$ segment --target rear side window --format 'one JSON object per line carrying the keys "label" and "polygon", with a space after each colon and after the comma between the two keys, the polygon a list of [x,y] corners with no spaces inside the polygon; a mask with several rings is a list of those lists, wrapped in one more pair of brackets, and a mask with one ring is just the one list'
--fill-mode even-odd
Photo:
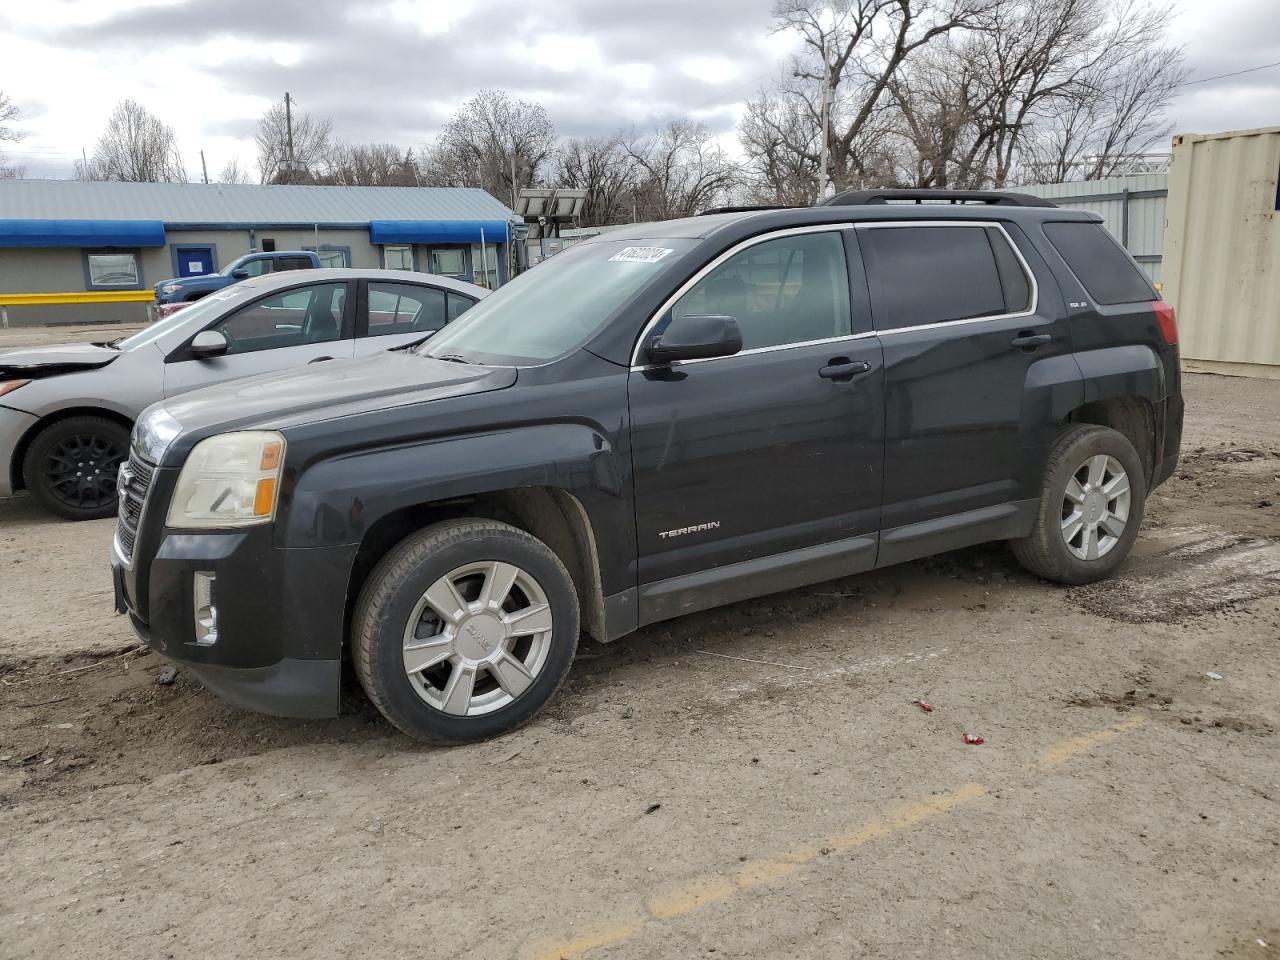
{"label": "rear side window", "polygon": [[865,229],[858,234],[868,269],[875,326],[879,331],[1021,312],[1029,308],[1030,294],[1028,279],[1000,231],[979,225],[962,227],[904,226]]}
{"label": "rear side window", "polygon": [[310,268],[312,264],[309,258],[301,257],[278,257],[275,262],[275,270],[280,271],[297,270]]}
{"label": "rear side window", "polygon": [[1149,282],[1100,223],[1090,222],[1051,222],[1044,225],[1044,233],[1095,302],[1106,305],[1154,300],[1155,296]]}

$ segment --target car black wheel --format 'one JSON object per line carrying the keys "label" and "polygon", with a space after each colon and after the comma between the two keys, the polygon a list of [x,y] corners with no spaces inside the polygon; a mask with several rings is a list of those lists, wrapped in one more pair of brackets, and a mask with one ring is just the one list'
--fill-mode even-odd
{"label": "car black wheel", "polygon": [[116,479],[119,465],[128,456],[129,430],[118,423],[101,417],[83,416],[68,418],[54,423],[38,434],[28,447],[23,465],[24,484],[42,505],[60,517],[72,520],[100,519],[114,515],[117,507]]}
{"label": "car black wheel", "polygon": [[1011,542],[1016,557],[1025,568],[1046,579],[1073,585],[1092,582],[1108,576],[1123,562],[1136,538],[1144,513],[1147,482],[1141,459],[1128,439],[1113,429],[1093,425],[1076,425],[1063,430],[1051,451],[1046,470],[1035,527],[1030,537]]}
{"label": "car black wheel", "polygon": [[485,520],[459,520],[433,525],[400,542],[375,568],[361,592],[352,621],[353,659],[358,677],[370,699],[390,722],[413,738],[440,743],[472,742],[500,735],[525,724],[552,697],[566,677],[576,651],[580,621],[575,584],[557,556],[542,541],[508,524]]}

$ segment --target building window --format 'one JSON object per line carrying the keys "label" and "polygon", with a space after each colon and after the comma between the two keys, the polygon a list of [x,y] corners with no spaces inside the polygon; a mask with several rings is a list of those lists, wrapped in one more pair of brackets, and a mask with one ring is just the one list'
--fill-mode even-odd
{"label": "building window", "polygon": [[385,245],[383,249],[383,265],[385,269],[403,270],[410,271],[414,269],[413,260],[413,248],[409,245]]}
{"label": "building window", "polygon": [[349,247],[339,246],[321,245],[319,249],[314,246],[307,246],[302,249],[317,252],[321,267],[330,268],[342,268],[351,266],[351,252]]}
{"label": "building window", "polygon": [[466,274],[465,254],[462,248],[440,248],[431,251],[431,273],[444,276],[461,277]]}
{"label": "building window", "polygon": [[498,285],[498,246],[490,244],[472,246],[472,258],[474,282],[491,290],[496,289]]}
{"label": "building window", "polygon": [[138,252],[133,251],[106,251],[85,254],[86,287],[94,288],[136,289],[142,287],[142,279]]}

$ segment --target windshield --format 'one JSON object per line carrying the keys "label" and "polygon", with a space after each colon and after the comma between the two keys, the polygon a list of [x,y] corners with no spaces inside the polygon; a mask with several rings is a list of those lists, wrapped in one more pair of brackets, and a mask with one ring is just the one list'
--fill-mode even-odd
{"label": "windshield", "polygon": [[499,365],[541,363],[563,355],[584,343],[645,284],[664,273],[696,240],[682,239],[645,241],[598,241],[576,245],[531,269],[499,289],[421,345],[417,352],[423,355]]}
{"label": "windshield", "polygon": [[144,346],[173,331],[189,324],[211,319],[238,301],[251,299],[261,293],[256,286],[241,284],[216,291],[196,302],[152,323],[140,331],[126,338],[110,342],[111,346],[123,351],[131,350]]}

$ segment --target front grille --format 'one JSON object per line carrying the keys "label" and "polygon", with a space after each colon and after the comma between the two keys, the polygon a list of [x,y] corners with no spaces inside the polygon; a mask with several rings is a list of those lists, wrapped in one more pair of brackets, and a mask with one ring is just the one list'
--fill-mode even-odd
{"label": "front grille", "polygon": [[118,481],[119,507],[118,514],[117,538],[126,559],[131,559],[147,492],[152,481],[155,468],[131,450],[127,463],[120,465]]}

